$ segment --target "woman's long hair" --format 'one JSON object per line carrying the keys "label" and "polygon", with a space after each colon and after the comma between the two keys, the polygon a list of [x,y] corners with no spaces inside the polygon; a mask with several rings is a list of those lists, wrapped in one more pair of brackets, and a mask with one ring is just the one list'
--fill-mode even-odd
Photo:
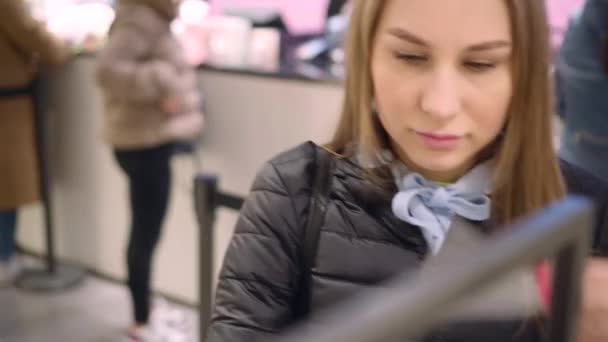
{"label": "woman's long hair", "polygon": [[[504,132],[485,152],[496,161],[493,217],[499,223],[507,223],[518,217],[528,214],[565,195],[565,187],[552,142],[552,130],[550,86],[550,51],[548,27],[544,2],[529,0],[505,0],[508,6],[512,35],[514,43],[512,76],[514,93],[508,110],[508,117]],[[372,92],[371,55],[376,29],[386,1],[368,0],[355,0],[346,45],[346,68],[345,95],[340,123],[328,148],[336,152],[347,151],[349,146],[356,145],[365,157],[373,159],[378,150],[388,148],[387,134],[371,108]]]}

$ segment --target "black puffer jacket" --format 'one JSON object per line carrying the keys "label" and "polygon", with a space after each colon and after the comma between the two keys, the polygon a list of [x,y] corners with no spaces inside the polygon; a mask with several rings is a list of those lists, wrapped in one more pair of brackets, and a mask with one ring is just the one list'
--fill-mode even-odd
{"label": "black puffer jacket", "polygon": [[[243,208],[224,262],[216,295],[216,304],[208,337],[208,342],[229,341],[234,342],[266,341],[292,324],[296,316],[296,306],[301,275],[301,251],[315,167],[314,159],[316,146],[311,143],[306,143],[277,157],[265,165],[255,180],[250,195]],[[324,224],[321,229],[315,267],[312,271],[312,312],[320,310],[351,296],[360,290],[380,284],[403,272],[419,268],[427,253],[427,245],[419,229],[398,219],[392,214],[390,202],[397,188],[384,189],[365,179],[359,167],[350,160],[336,159]],[[582,193],[595,198],[602,213],[606,212],[606,186],[594,182],[571,165],[564,164],[562,168],[572,192]],[[520,323],[490,328],[487,334],[481,332],[487,329],[480,326],[469,327],[468,333],[476,331],[483,336],[456,337],[447,332],[437,341],[539,341],[537,337],[522,337],[516,340],[511,338],[520,327]]]}

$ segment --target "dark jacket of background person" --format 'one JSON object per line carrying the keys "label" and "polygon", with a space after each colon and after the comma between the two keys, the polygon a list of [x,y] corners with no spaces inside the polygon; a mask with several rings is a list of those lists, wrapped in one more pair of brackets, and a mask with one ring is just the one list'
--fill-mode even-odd
{"label": "dark jacket of background person", "polygon": [[[249,196],[242,209],[235,233],[226,255],[216,294],[216,303],[207,342],[232,341],[265,341],[294,322],[302,273],[301,256],[313,177],[315,149],[312,144],[305,144],[280,155],[265,165],[254,182]],[[403,273],[419,269],[427,254],[427,245],[419,228],[398,219],[391,211],[391,200],[397,189],[394,184],[385,188],[368,181],[361,167],[353,160],[336,158],[327,205],[325,220],[321,228],[315,266],[312,270],[312,313],[334,305],[364,289],[379,285]],[[442,336],[435,341],[485,341],[540,341],[537,329],[532,329],[512,340],[522,326],[522,321],[454,325],[441,332]],[[571,193],[581,193],[595,199],[599,210],[597,230],[606,230],[608,223],[603,217],[608,209],[608,188],[601,181],[578,168],[562,162],[562,170]]]}
{"label": "dark jacket of background person", "polygon": [[608,181],[608,69],[606,61],[608,57],[608,0],[588,0],[582,10],[574,15],[571,20],[556,62],[556,75],[558,112],[564,120],[565,130],[562,139],[562,148],[560,153],[563,158],[584,168]]}
{"label": "dark jacket of background person", "polygon": [[[186,63],[179,43],[172,35],[170,25],[176,14],[174,6],[163,0],[123,0],[118,2],[116,21],[113,23],[108,44],[99,55],[97,75],[99,83],[105,96],[105,138],[112,146],[122,149],[130,149],[157,146],[177,140],[193,138],[202,128],[203,119],[200,108],[200,98],[196,75],[192,67]],[[162,110],[162,101],[172,97],[178,99],[182,110],[176,115],[169,115]]]}
{"label": "dark jacket of background person", "polygon": [[[11,96],[0,96],[0,210],[9,210],[39,200],[39,174],[36,149],[34,112],[32,98],[32,94],[26,94]],[[62,44],[47,31],[44,26],[32,17],[28,5],[23,0],[12,0],[8,1],[0,1],[0,12],[2,16],[0,23],[0,92],[27,88],[35,78],[39,64],[58,64],[64,60],[65,54]]]}

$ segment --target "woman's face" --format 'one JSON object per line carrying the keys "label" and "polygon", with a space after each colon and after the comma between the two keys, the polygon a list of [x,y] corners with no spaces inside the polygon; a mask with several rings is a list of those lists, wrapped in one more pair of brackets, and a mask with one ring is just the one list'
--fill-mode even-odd
{"label": "woman's face", "polygon": [[508,9],[504,0],[387,0],[372,47],[371,70],[375,100],[380,121],[390,136],[393,150],[407,166],[431,179],[439,181],[452,181],[460,177],[472,167],[478,153],[495,140],[504,126],[513,91],[511,71],[512,42]]}

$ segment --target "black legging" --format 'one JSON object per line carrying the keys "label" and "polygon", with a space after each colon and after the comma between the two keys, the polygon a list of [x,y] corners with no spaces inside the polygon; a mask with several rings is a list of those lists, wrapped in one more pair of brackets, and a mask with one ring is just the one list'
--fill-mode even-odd
{"label": "black legging", "polygon": [[135,321],[141,324],[148,323],[150,308],[150,287],[152,256],[161,234],[161,228],[167,207],[170,190],[170,161],[172,145],[164,145],[159,147],[137,150],[116,150],[114,153],[119,165],[128,177],[130,194],[131,217],[131,229],[127,253],[128,277],[128,284],[132,298]]}

